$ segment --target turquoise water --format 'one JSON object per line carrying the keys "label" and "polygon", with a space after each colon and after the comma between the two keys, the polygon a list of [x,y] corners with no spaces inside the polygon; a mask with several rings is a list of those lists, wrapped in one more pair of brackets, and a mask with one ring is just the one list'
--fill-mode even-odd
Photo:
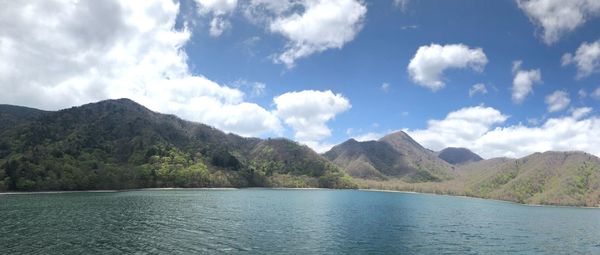
{"label": "turquoise water", "polygon": [[600,209],[533,207],[487,200],[431,195],[359,191],[241,189],[237,190],[191,190],[135,191],[107,193],[88,193],[0,195],[0,254],[197,254],[225,253],[262,254],[501,254],[507,253],[532,254],[600,254]]}

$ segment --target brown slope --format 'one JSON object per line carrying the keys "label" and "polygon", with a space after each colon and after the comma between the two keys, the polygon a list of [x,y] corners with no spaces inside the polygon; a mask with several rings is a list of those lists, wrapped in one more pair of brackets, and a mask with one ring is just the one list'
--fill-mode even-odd
{"label": "brown slope", "polygon": [[398,178],[408,182],[421,182],[446,180],[452,178],[452,166],[437,157],[435,153],[423,147],[411,138],[405,133],[400,131],[388,135],[377,141],[373,141],[359,142],[352,139],[334,147],[324,155],[329,159],[355,177],[370,179],[379,179]]}
{"label": "brown slope", "polygon": [[537,153],[518,159],[496,159],[488,160],[466,165],[458,171],[464,174],[463,178],[465,182],[465,192],[474,196],[512,201],[522,203],[561,205],[596,206],[600,205],[600,159],[593,155],[582,152],[547,152],[543,153]]}

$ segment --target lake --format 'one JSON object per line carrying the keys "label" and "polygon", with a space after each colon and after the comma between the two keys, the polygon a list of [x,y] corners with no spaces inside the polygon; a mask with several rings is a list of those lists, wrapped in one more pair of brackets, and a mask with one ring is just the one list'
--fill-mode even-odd
{"label": "lake", "polygon": [[283,189],[187,190],[151,190],[97,193],[30,194],[24,195],[0,195],[0,254],[113,254],[117,253],[162,254],[210,254],[214,253],[271,254],[469,254],[502,254],[506,253],[543,254],[600,254],[600,209],[535,207],[488,200],[434,195],[348,190],[289,190]]}

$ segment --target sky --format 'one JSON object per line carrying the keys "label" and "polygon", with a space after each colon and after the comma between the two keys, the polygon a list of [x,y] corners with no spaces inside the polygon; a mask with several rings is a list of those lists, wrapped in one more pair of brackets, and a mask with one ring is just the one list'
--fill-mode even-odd
{"label": "sky", "polygon": [[424,146],[435,151],[448,147],[467,147],[485,158],[500,157],[521,157],[536,152],[578,150],[600,155],[600,0],[507,0],[503,1],[433,0],[154,0],[142,1],[110,0],[49,1],[1,1],[0,13],[0,103],[56,110],[112,98],[129,98],[155,111],[174,114],[184,119],[203,123],[243,136],[288,138],[322,152],[350,138],[361,141],[375,140],[390,132],[403,130]]}

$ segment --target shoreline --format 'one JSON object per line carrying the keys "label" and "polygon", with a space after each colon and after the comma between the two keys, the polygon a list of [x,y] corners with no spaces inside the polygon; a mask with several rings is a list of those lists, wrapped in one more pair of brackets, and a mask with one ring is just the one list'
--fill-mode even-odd
{"label": "shoreline", "polygon": [[47,194],[57,194],[80,193],[115,193],[119,192],[140,191],[157,191],[180,190],[236,190],[240,188],[221,187],[217,188],[180,188],[173,187],[169,188],[152,188],[130,189],[104,190],[81,190],[59,191],[34,191],[0,192],[0,196],[5,195],[26,195]]}
{"label": "shoreline", "polygon": [[474,196],[456,195],[445,194],[431,193],[411,191],[392,190],[376,189],[367,189],[361,188],[357,190],[369,192],[396,193],[415,194],[441,196],[455,197],[459,198],[474,199],[489,201],[499,202],[506,203],[523,206],[534,207],[543,207],[566,208],[590,209],[600,209],[600,206],[595,207],[589,206],[580,206],[558,205],[532,204],[528,203],[520,203],[512,201],[495,199],[490,198],[472,197]]}
{"label": "shoreline", "polygon": [[318,188],[307,188],[285,187],[246,187],[240,188],[224,187],[202,188],[186,188],[169,187],[165,188],[152,188],[130,189],[108,190],[86,190],[64,191],[33,191],[11,192],[0,192],[0,196],[5,195],[29,195],[52,194],[86,193],[111,193],[137,191],[159,191],[182,190],[198,190],[217,191],[221,190],[225,191],[230,190],[255,189],[286,190],[353,190],[367,192],[396,193],[413,194],[440,196],[445,196],[470,199],[475,199],[499,202],[531,207],[543,207],[566,208],[595,209],[600,209],[600,206],[597,207],[587,206],[550,205],[538,204],[520,203],[511,201],[487,198],[476,197],[461,195],[456,195],[432,193],[396,190],[376,189],[363,188],[353,189],[340,189]]}

